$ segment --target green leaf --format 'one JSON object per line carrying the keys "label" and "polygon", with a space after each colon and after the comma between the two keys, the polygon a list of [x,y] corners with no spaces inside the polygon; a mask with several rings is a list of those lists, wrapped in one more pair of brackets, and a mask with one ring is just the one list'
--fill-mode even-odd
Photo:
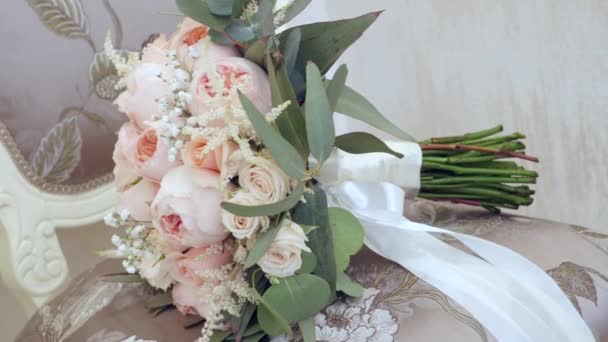
{"label": "green leaf", "polygon": [[302,256],[302,266],[300,269],[300,273],[314,273],[312,272],[316,269],[317,263],[317,259],[314,253],[303,252],[301,256]]}
{"label": "green leaf", "polygon": [[310,4],[312,0],[295,0],[286,10],[285,12],[285,16],[283,21],[281,24],[287,23],[295,17],[305,9]]}
{"label": "green leaf", "polygon": [[260,332],[253,335],[245,337],[242,341],[245,342],[257,342],[259,341],[266,336],[266,333],[262,332]]}
{"label": "green leaf", "polygon": [[280,35],[281,42],[287,37],[292,30],[299,28],[302,32],[302,39],[297,63],[300,69],[304,70],[305,64],[309,61],[314,62],[319,68],[322,74],[325,74],[348,47],[354,43],[362,34],[377,18],[381,12],[374,12],[355,18],[330,22],[322,22],[301,26],[287,30]]}
{"label": "green leaf", "polygon": [[153,296],[149,298],[145,301],[145,304],[146,308],[151,309],[155,309],[171,305],[173,305],[173,301],[172,294],[171,292],[163,292],[163,293]]}
{"label": "green leaf", "polygon": [[[253,286],[253,294],[258,304],[257,313],[258,322],[262,328],[266,333],[270,334],[270,331],[279,332],[275,335],[279,335],[283,333],[292,334],[291,326],[287,320],[259,294],[257,288]],[[259,321],[260,316],[264,316],[266,320],[263,324],[260,320]],[[255,279],[255,272],[254,274],[254,281]],[[262,276],[263,280],[265,278]]]}
{"label": "green leaf", "polygon": [[281,168],[290,178],[298,180],[306,177],[306,170],[304,161],[296,149],[288,142],[267,122],[265,117],[260,113],[246,96],[239,92],[240,100],[245,111],[255,130],[265,146],[270,152],[273,158]]}
{"label": "green leaf", "polygon": [[307,137],[310,147],[311,153],[319,163],[319,167],[329,157],[333,149],[335,138],[335,132],[333,118],[333,112],[330,105],[319,69],[314,63],[308,63],[306,69],[307,86],[306,103],[306,125]]}
{"label": "green leaf", "polygon": [[255,206],[244,206],[228,202],[224,202],[221,204],[222,208],[237,216],[247,217],[270,216],[278,215],[291,209],[297,205],[303,194],[305,188],[304,183],[299,183],[293,191],[283,200],[270,204]]}
{"label": "green leaf", "polygon": [[257,240],[254,245],[247,257],[244,264],[244,269],[250,268],[256,264],[264,255],[268,249],[271,245],[279,231],[279,224],[275,224],[270,226]]}
{"label": "green leaf", "polygon": [[247,43],[256,39],[256,35],[252,27],[240,21],[233,21],[225,27],[224,31],[231,37],[237,41],[243,43]]}
{"label": "green leaf", "polygon": [[271,88],[272,102],[275,107],[284,103],[290,101],[289,105],[283,113],[277,118],[275,122],[282,136],[291,143],[300,154],[305,161],[308,157],[308,146],[306,138],[304,115],[301,109],[289,78],[287,70],[284,64],[279,65],[277,69],[271,55],[267,54],[266,61]]}
{"label": "green leaf", "polygon": [[284,63],[287,71],[290,72],[294,69],[298,54],[301,40],[301,29],[293,29],[288,35],[282,45],[283,46],[281,50],[283,57]]}
{"label": "green leaf", "polygon": [[[410,135],[399,128],[381,114],[379,110],[364,97],[351,88],[346,86],[337,104],[335,111],[361,121],[386,132],[400,139],[407,141],[416,142],[416,140]],[[326,85],[328,85],[328,81],[326,81]]]}
{"label": "green leaf", "polygon": [[306,235],[307,235],[314,230],[320,228],[317,226],[311,226],[303,224],[300,224],[301,227]]}
{"label": "green leaf", "polygon": [[220,331],[215,330],[213,333],[213,334],[210,339],[210,342],[221,342],[223,341],[231,335],[231,333],[230,332]]}
{"label": "green leaf", "polygon": [[[296,323],[314,316],[330,303],[331,293],[328,283],[320,277],[309,274],[299,274],[294,276],[281,279],[280,283],[272,286],[264,293],[263,298],[265,302],[273,308],[287,321],[291,323]],[[263,329],[270,335],[275,336],[285,333],[282,329],[278,329],[273,323],[273,319],[264,308],[258,311],[258,320]]]}
{"label": "green leaf", "polygon": [[339,272],[337,279],[337,290],[341,291],[349,296],[354,297],[361,297],[365,289],[361,285],[354,281],[343,272]]}
{"label": "green leaf", "polygon": [[193,315],[188,315],[184,317],[184,320],[183,325],[184,329],[189,329],[205,321],[206,320],[202,317]]}
{"label": "green leaf", "polygon": [[235,46],[235,42],[227,37],[223,31],[219,31],[212,29],[210,29],[208,34],[212,41],[221,45],[230,46]]}
{"label": "green leaf", "polygon": [[393,150],[380,139],[371,134],[364,132],[352,132],[336,137],[335,146],[343,151],[354,154],[374,153],[378,152],[390,154],[398,158],[403,158],[404,155]]}
{"label": "green leaf", "polygon": [[300,330],[302,334],[303,340],[305,342],[315,342],[316,340],[316,336],[314,320],[311,318],[307,318],[307,319],[300,321],[299,324]]}
{"label": "green leaf", "polygon": [[328,212],[330,226],[333,234],[334,248],[336,261],[337,271],[345,271],[349,264],[351,256],[357,254],[363,246],[364,234],[364,230],[357,218],[352,215],[349,211],[341,208],[329,208]]}
{"label": "green leaf", "polygon": [[245,58],[250,60],[261,66],[265,65],[264,64],[264,59],[268,44],[268,38],[262,38],[250,46],[245,52]]}
{"label": "green leaf", "polygon": [[252,28],[255,33],[257,38],[261,38],[273,34],[275,30],[274,21],[274,16],[272,12],[273,8],[275,4],[276,0],[264,0],[259,3],[258,10],[248,20]]}
{"label": "green leaf", "polygon": [[208,5],[205,1],[197,0],[175,0],[179,9],[184,15],[193,19],[215,30],[222,32],[231,20],[229,17],[225,17],[214,15],[210,10]]}
{"label": "green leaf", "polygon": [[230,16],[232,13],[233,5],[232,0],[206,0],[206,2],[210,12],[215,15],[222,16]]}
{"label": "green leaf", "polygon": [[348,75],[348,70],[347,66],[343,63],[338,69],[335,74],[333,79],[328,83],[327,88],[327,94],[332,111],[334,111],[339,100],[345,87],[347,75]]}
{"label": "green leaf", "polygon": [[334,243],[333,230],[329,223],[329,218],[326,195],[322,189],[317,185],[314,189],[314,193],[304,193],[306,203],[302,203],[295,207],[293,218],[295,223],[318,226],[319,228],[313,231],[308,235],[309,241],[307,245],[314,251],[318,262],[315,270],[315,274],[323,278],[329,283],[332,294],[335,293],[336,283],[336,262],[334,248]]}
{"label": "green leaf", "polygon": [[240,18],[243,13],[245,6],[246,0],[233,0],[232,17],[233,19],[237,19]]}
{"label": "green leaf", "polygon": [[[251,335],[260,331],[261,329],[257,323],[253,324],[249,326],[251,322],[250,322],[257,308],[255,304],[248,302],[243,308],[240,313],[238,317],[232,316],[232,327],[234,335],[238,340],[244,336]],[[257,326],[258,330],[255,330]]]}

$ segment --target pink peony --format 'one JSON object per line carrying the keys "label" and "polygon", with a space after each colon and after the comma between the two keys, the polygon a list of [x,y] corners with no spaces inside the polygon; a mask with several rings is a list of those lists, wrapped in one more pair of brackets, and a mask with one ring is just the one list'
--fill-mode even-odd
{"label": "pink peony", "polygon": [[151,220],[150,205],[158,191],[158,183],[152,182],[146,179],[142,179],[132,186],[128,188],[119,195],[117,207],[117,211],[119,212],[125,209],[130,213],[131,217],[137,221],[146,222]]}
{"label": "pink peony", "polygon": [[221,242],[229,235],[222,226],[221,219],[221,209],[220,205],[223,200],[223,194],[218,190],[219,180],[219,175],[215,172],[190,168],[186,166],[182,166],[172,169],[162,180],[160,190],[152,204],[152,220],[154,225],[165,238],[183,246],[196,247],[202,247]]}
{"label": "pink peony", "polygon": [[205,65],[212,64],[221,59],[233,56],[239,56],[240,54],[237,48],[232,46],[225,46],[212,42],[208,35],[209,31],[208,27],[189,18],[185,18],[183,22],[179,25],[179,30],[171,37],[170,44],[170,48],[176,51],[178,59],[187,71],[192,71]]}
{"label": "pink peony", "polygon": [[[264,70],[256,64],[244,58],[232,57],[228,57],[218,62],[212,67],[195,70],[193,76],[193,80],[190,91],[193,96],[190,106],[190,110],[193,115],[198,116],[204,115],[214,109],[213,104],[213,99],[220,96],[228,98],[235,86],[249,98],[259,111],[266,113],[270,111],[272,107],[270,88],[268,77]],[[223,87],[223,93],[213,86],[219,82],[214,82],[214,79],[219,79],[220,83]],[[233,97],[232,100],[238,102],[231,105],[240,105],[240,101],[238,97]]]}
{"label": "pink peony", "polygon": [[142,63],[135,68],[127,77],[127,89],[117,98],[115,102],[118,106],[119,110],[127,115],[131,121],[135,123],[138,128],[142,129],[147,127],[153,116],[162,116],[162,109],[158,101],[169,93],[169,85],[174,77],[174,71],[165,65],[152,63]]}
{"label": "pink peony", "polygon": [[208,142],[207,138],[200,137],[193,137],[190,142],[185,144],[181,151],[181,156],[185,165],[195,168],[201,169],[205,169],[217,172],[221,172],[225,163],[227,162],[231,154],[238,149],[238,145],[230,141],[225,142],[215,149],[203,156],[201,155]]}
{"label": "pink peony", "polygon": [[177,283],[173,288],[172,294],[174,303],[178,310],[184,315],[193,315],[200,316],[207,319],[210,316],[211,312],[209,304],[203,303],[202,295],[198,286],[190,284]]}
{"label": "pink peony", "polygon": [[[179,282],[194,285],[202,285],[205,281],[204,276],[200,273],[208,270],[212,270],[231,263],[233,258],[234,248],[231,243],[222,243],[214,245],[200,248],[193,248],[181,256],[177,258],[175,266],[172,271],[173,278]],[[210,248],[220,248],[219,253],[209,249]]]}
{"label": "pink peony", "polygon": [[142,56],[141,60],[143,63],[166,64],[169,60],[168,56],[169,46],[169,42],[164,34],[162,34],[151,43],[145,46],[142,52]]}

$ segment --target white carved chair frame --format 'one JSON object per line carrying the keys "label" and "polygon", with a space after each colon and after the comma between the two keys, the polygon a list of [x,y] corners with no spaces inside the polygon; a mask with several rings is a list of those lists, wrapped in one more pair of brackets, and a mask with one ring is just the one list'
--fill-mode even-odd
{"label": "white carved chair frame", "polygon": [[64,185],[47,183],[34,173],[18,148],[5,125],[0,122],[0,259],[0,272],[4,281],[15,294],[29,315],[60,291],[68,279],[68,266],[57,237],[57,229],[70,229],[101,221],[103,217],[113,206],[116,194],[111,173],[80,185]]}

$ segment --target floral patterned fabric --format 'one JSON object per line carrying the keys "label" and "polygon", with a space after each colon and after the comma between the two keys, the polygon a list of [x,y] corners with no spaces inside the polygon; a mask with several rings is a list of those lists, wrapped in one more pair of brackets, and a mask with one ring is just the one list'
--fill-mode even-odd
{"label": "floral patterned fabric", "polygon": [[85,182],[109,173],[113,166],[111,159],[117,130],[125,119],[112,104],[118,94],[114,88],[117,79],[116,72],[103,51],[106,33],[111,29],[114,45],[121,50],[139,51],[155,32],[172,32],[180,20],[173,1],[157,0],[131,0],[127,1],[107,0],[92,1],[74,0],[5,0],[0,15],[0,40],[8,50],[0,56],[0,83],[0,129],[6,126],[32,169],[49,183],[75,184]]}
{"label": "floral patterned fabric", "polygon": [[[362,297],[341,299],[331,304],[314,318],[318,340],[327,342],[364,341],[384,342],[403,341],[496,341],[472,316],[443,294],[403,268],[376,255],[368,250],[362,250],[354,259],[349,273],[367,289]],[[474,235],[499,243],[524,255],[547,271],[570,298],[590,326],[598,341],[608,341],[608,247],[608,235],[596,233],[580,227],[514,216],[497,216],[476,209],[417,200],[407,206],[408,217],[414,220]],[[120,341],[135,335],[140,339],[160,341],[193,341],[199,333],[198,327],[183,329],[189,320],[172,309],[153,317],[142,304],[150,294],[143,285],[106,283],[100,280],[100,275],[118,271],[120,266],[115,261],[107,261],[78,278],[66,292],[40,310],[28,324],[17,341],[61,341]],[[301,337],[275,336],[273,342],[302,341]]]}

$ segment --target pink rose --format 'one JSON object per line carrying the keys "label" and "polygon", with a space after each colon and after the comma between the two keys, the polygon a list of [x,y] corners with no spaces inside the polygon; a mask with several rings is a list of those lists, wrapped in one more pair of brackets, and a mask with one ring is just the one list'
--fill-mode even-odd
{"label": "pink rose", "polygon": [[135,68],[127,77],[127,88],[115,101],[120,111],[126,114],[138,127],[142,129],[148,126],[148,122],[151,121],[153,116],[162,116],[162,109],[158,101],[169,93],[169,86],[174,76],[174,71],[165,65],[152,63],[142,63]]}
{"label": "pink rose", "polygon": [[219,175],[213,171],[195,169],[184,166],[172,169],[162,180],[160,189],[152,204],[152,220],[154,225],[164,237],[184,246],[195,247],[201,247],[221,242],[229,235],[222,226],[221,219],[221,209],[220,205],[224,198],[222,193],[218,190],[219,180]]}
{"label": "pink rose", "polygon": [[208,141],[205,137],[195,136],[189,142],[185,144],[181,151],[181,156],[185,165],[195,168],[201,169],[205,169],[217,172],[221,172],[225,163],[227,162],[231,154],[238,149],[238,145],[231,141],[224,142],[218,147],[204,155],[202,155],[203,151],[207,145]]}
{"label": "pink rose", "polygon": [[[190,110],[193,115],[198,116],[204,115],[213,109],[212,101],[215,97],[220,96],[228,98],[232,89],[237,88],[249,98],[259,111],[266,113],[270,111],[272,107],[270,88],[268,77],[264,70],[256,64],[244,58],[230,57],[217,62],[213,67],[195,70],[191,87],[190,92],[193,96],[190,105]],[[219,83],[223,86],[223,90],[214,89],[214,85]],[[239,101],[238,97],[233,97],[232,101]],[[218,78],[220,82],[213,82]],[[240,102],[234,104],[238,104],[240,107]]]}
{"label": "pink rose", "polygon": [[142,179],[132,186],[128,188],[119,195],[117,207],[117,211],[119,212],[125,209],[130,213],[131,217],[137,221],[144,222],[151,221],[150,205],[158,191],[158,184],[145,179]]}
{"label": "pink rose", "polygon": [[191,315],[200,316],[207,319],[211,314],[210,304],[203,303],[203,295],[201,292],[199,287],[195,285],[189,284],[177,283],[173,288],[172,294],[174,303],[178,310],[184,315]]}
{"label": "pink rose", "polygon": [[218,60],[227,57],[240,55],[238,49],[232,46],[225,46],[212,42],[208,35],[209,31],[208,27],[189,18],[185,18],[183,22],[179,25],[179,29],[172,37],[170,43],[170,48],[176,51],[178,60],[184,66],[186,70],[191,71],[209,63],[214,63]]}
{"label": "pink rose", "polygon": [[169,42],[164,34],[162,34],[151,43],[145,46],[142,52],[142,57],[141,61],[144,63],[165,64],[170,60],[167,55],[169,50]]}
{"label": "pink rose", "polygon": [[232,262],[234,251],[234,245],[231,243],[220,243],[215,245],[199,248],[193,248],[177,259],[175,266],[172,270],[172,276],[177,282],[193,285],[202,285],[205,281],[204,275],[200,273],[209,270],[217,269]]}

